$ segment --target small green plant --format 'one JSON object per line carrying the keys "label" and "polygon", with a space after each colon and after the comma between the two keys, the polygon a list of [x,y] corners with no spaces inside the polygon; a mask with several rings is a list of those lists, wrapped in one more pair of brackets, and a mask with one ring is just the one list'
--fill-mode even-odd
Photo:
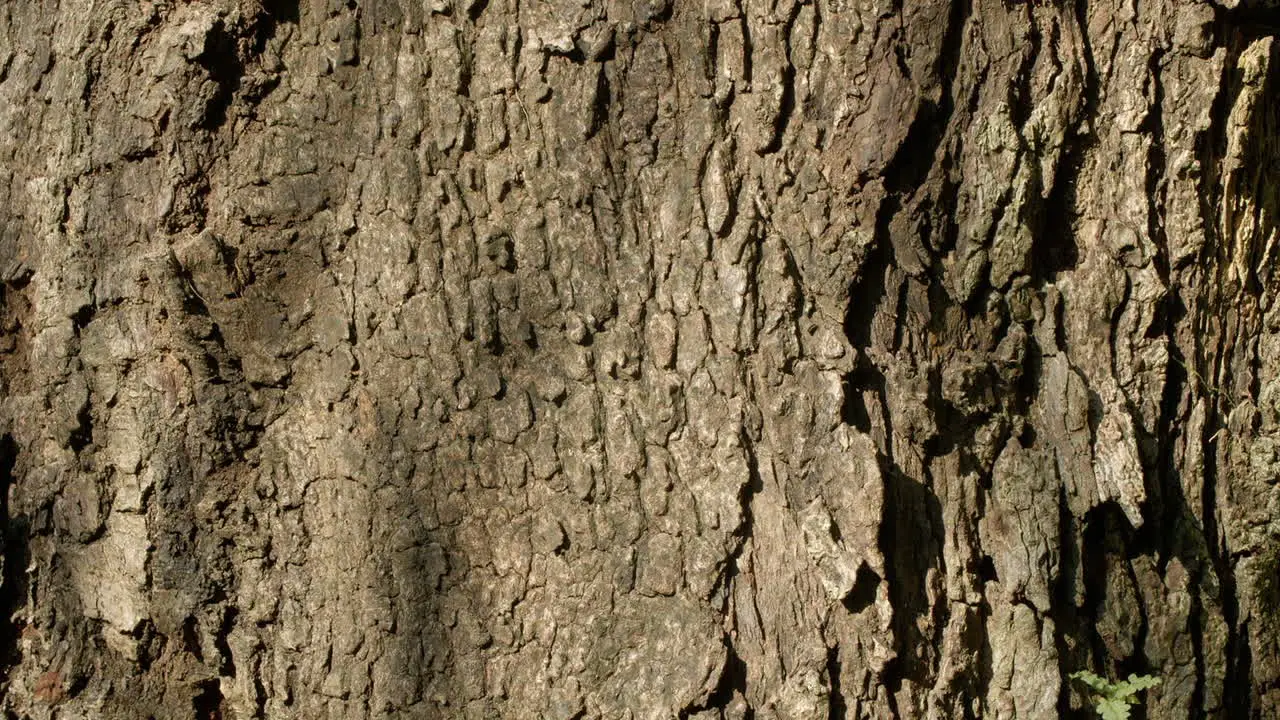
{"label": "small green plant", "polygon": [[1079,671],[1071,674],[1070,678],[1079,680],[1092,690],[1092,698],[1097,714],[1104,720],[1129,720],[1131,706],[1137,704],[1136,693],[1154,687],[1160,683],[1160,679],[1153,676],[1130,674],[1126,680],[1113,682],[1088,671]]}

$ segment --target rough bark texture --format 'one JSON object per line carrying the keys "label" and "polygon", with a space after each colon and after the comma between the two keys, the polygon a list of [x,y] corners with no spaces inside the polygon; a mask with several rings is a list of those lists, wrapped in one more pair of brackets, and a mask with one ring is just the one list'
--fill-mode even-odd
{"label": "rough bark texture", "polygon": [[10,0],[0,6],[0,479],[3,501],[3,711],[17,718],[1053,718],[1084,715],[1070,671],[1151,672],[1165,682],[1146,696],[1147,718],[1280,718],[1280,11],[1264,3],[1092,0],[809,0],[546,0]]}

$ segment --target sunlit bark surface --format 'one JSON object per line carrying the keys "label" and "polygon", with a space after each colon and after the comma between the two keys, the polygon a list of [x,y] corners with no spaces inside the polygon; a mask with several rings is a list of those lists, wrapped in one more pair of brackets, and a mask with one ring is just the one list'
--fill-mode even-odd
{"label": "sunlit bark surface", "polygon": [[3,523],[2,708],[8,718],[247,718],[1018,719],[1089,717],[1075,670],[1161,677],[1143,701],[1149,719],[1280,717],[1280,55],[1280,8],[1170,0],[863,0],[582,0],[11,0],[0,5],[0,518]]}

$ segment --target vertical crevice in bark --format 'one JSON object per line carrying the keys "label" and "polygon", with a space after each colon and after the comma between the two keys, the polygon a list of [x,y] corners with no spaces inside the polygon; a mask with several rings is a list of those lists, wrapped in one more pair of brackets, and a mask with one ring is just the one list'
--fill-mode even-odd
{"label": "vertical crevice in bark", "polygon": [[1195,711],[1199,711],[1206,706],[1208,681],[1205,654],[1205,624],[1202,617],[1205,607],[1201,592],[1191,593],[1191,604],[1188,625],[1193,654],[1193,667],[1195,675],[1194,684],[1190,698],[1190,707]]}
{"label": "vertical crevice in bark", "polygon": [[[1060,273],[1076,266],[1079,260],[1079,251],[1073,227],[1076,203],[1076,186],[1090,143],[1088,139],[1076,136],[1067,140],[1053,179],[1049,196],[1042,205],[1043,209],[1034,225],[1037,229],[1032,244],[1030,270],[1034,280],[1051,283],[1055,281]],[[1090,118],[1090,112],[1081,112],[1081,118]]]}
{"label": "vertical crevice in bark", "polygon": [[1032,112],[1035,100],[1033,96],[1032,79],[1031,75],[1042,48],[1042,35],[1035,21],[1032,3],[1025,3],[1022,15],[1028,27],[1029,48],[1023,51],[1021,61],[1011,81],[1011,95],[1009,104],[1010,120],[1015,127],[1024,127]]}
{"label": "vertical crevice in bark", "polygon": [[1213,8],[1220,24],[1237,32],[1245,41],[1270,36],[1280,36],[1280,7],[1264,0],[1247,0],[1233,7],[1214,4]]}
{"label": "vertical crevice in bark", "polygon": [[839,644],[828,649],[826,670],[829,684],[829,689],[827,715],[828,720],[846,720],[847,714],[847,705],[841,685],[841,672],[840,651]]}
{"label": "vertical crevice in bark", "polygon": [[[1170,239],[1166,229],[1168,183],[1164,176],[1168,167],[1166,144],[1164,70],[1165,50],[1157,47],[1148,58],[1148,74],[1152,84],[1149,110],[1139,129],[1151,138],[1144,189],[1148,207],[1146,233],[1156,248],[1151,260],[1165,290],[1164,296],[1155,308],[1147,336],[1163,338],[1168,355],[1154,438],[1141,429],[1139,447],[1150,476],[1147,521],[1135,534],[1134,545],[1144,553],[1157,555],[1163,573],[1170,557],[1185,557],[1188,568],[1197,566],[1183,538],[1194,529],[1183,525],[1188,510],[1183,494],[1181,477],[1175,472],[1175,452],[1179,441],[1177,415],[1181,407],[1185,382],[1185,360],[1177,344],[1181,288],[1175,286],[1172,275]],[[1144,611],[1140,641],[1145,639],[1149,617]]]}
{"label": "vertical crevice in bark", "polygon": [[0,684],[7,678],[9,669],[20,661],[19,630],[13,618],[26,596],[25,579],[27,563],[27,529],[25,520],[12,514],[9,501],[10,491],[16,480],[14,473],[16,467],[19,450],[11,434],[5,433],[0,436]]}
{"label": "vertical crevice in bark", "polygon": [[[1206,452],[1204,467],[1204,520],[1210,554],[1219,585],[1223,616],[1227,631],[1225,642],[1225,660],[1223,698],[1228,718],[1249,717],[1251,687],[1248,664],[1247,631],[1240,624],[1238,595],[1232,561],[1217,519],[1218,514],[1219,452]],[[1216,408],[1205,425],[1206,447],[1217,449],[1217,436],[1228,431]],[[1223,400],[1215,398],[1215,405]]]}
{"label": "vertical crevice in bark", "polygon": [[1202,442],[1205,449],[1203,494],[1200,502],[1209,556],[1217,580],[1226,635],[1224,644],[1223,705],[1228,717],[1252,717],[1254,690],[1251,674],[1252,660],[1247,622],[1243,620],[1236,566],[1229,525],[1223,524],[1223,503],[1230,502],[1229,494],[1220,491],[1234,479],[1229,457],[1236,429],[1230,421],[1237,402],[1232,343],[1241,341],[1239,312],[1248,299],[1247,288],[1231,281],[1233,238],[1225,217],[1234,211],[1230,171],[1226,165],[1232,141],[1231,115],[1246,89],[1241,61],[1248,46],[1247,32],[1230,13],[1218,12],[1217,41],[1226,56],[1218,94],[1211,109],[1209,129],[1204,149],[1206,173],[1201,197],[1205,198],[1204,216],[1214,220],[1206,226],[1207,244],[1212,247],[1204,259],[1212,265],[1205,278],[1212,286],[1199,326],[1205,330],[1205,343],[1197,342],[1196,374],[1208,402]]}
{"label": "vertical crevice in bark", "polygon": [[747,697],[747,667],[730,643],[725,647],[726,655],[725,664],[716,687],[704,703],[697,706],[681,710],[676,716],[681,720],[698,716],[701,712],[718,711],[724,718],[724,713],[737,705],[745,708],[745,713],[733,716],[745,720],[752,720],[755,716],[754,710],[742,700]]}
{"label": "vertical crevice in bark", "polygon": [[198,61],[208,74],[209,78],[217,86],[217,90],[205,108],[200,127],[209,131],[216,131],[226,122],[228,110],[240,86],[240,80],[244,70],[244,65],[239,55],[237,38],[230,33],[222,21],[218,21],[210,31],[203,54],[199,56]]}
{"label": "vertical crevice in bark", "polygon": [[[745,452],[748,481],[741,486],[738,499],[742,514],[740,523],[733,533],[734,541],[712,593],[713,597],[718,593],[724,597],[723,610],[729,623],[724,639],[725,662],[716,687],[703,705],[681,713],[682,719],[695,710],[717,709],[724,711],[736,702],[743,702],[748,696],[748,667],[735,646],[734,637],[738,618],[734,617],[735,583],[744,580],[750,583],[750,579],[742,573],[741,566],[744,552],[749,552],[749,541],[753,536],[754,515],[753,500],[764,488],[753,439],[745,436],[742,444]],[[749,588],[746,592],[755,603],[754,590]],[[746,719],[755,716],[748,704]]]}
{"label": "vertical crevice in bark", "polygon": [[[894,609],[893,630],[896,658],[886,670],[884,682],[896,693],[905,679],[924,687],[931,687],[939,657],[938,637],[946,623],[935,614],[946,612],[945,603],[931,605],[929,601],[930,590],[928,586],[932,570],[942,571],[941,533],[944,526],[941,502],[931,488],[907,475],[892,462],[883,470],[885,479],[885,503],[879,547],[885,558],[886,581],[891,604]],[[929,636],[922,631],[918,619],[929,616]]]}
{"label": "vertical crevice in bark", "polygon": [[1171,557],[1183,558],[1189,568],[1200,565],[1193,546],[1204,544],[1204,539],[1195,525],[1191,507],[1183,489],[1182,476],[1177,464],[1178,447],[1201,439],[1185,437],[1182,421],[1195,397],[1190,391],[1187,359],[1178,343],[1178,329],[1187,316],[1179,288],[1172,286],[1164,301],[1161,316],[1162,331],[1166,339],[1169,356],[1162,395],[1156,436],[1157,452],[1153,470],[1159,490],[1158,504],[1144,529],[1151,537],[1151,543],[1161,548],[1161,564],[1166,566]]}
{"label": "vertical crevice in bark", "polygon": [[[884,374],[867,352],[871,345],[872,320],[880,310],[886,294],[887,271],[889,267],[891,250],[887,243],[877,242],[860,267],[859,278],[854,281],[849,292],[850,299],[844,320],[844,331],[855,353],[853,370],[846,375],[843,386],[842,421],[863,433],[873,434],[871,409],[867,407],[867,393],[874,394],[881,406],[875,410],[878,417],[886,415],[884,400],[886,390]],[[880,449],[891,456],[886,432],[885,446]]]}
{"label": "vertical crevice in bark", "polygon": [[76,424],[71,430],[67,437],[66,444],[72,451],[78,453],[87,449],[93,443],[93,429],[92,402],[91,398],[87,398],[85,402],[76,414]]}
{"label": "vertical crevice in bark", "polygon": [[1090,650],[1090,665],[1101,670],[1104,675],[1112,669],[1107,667],[1110,658],[1103,638],[1098,629],[1099,622],[1107,607],[1107,592],[1108,556],[1122,552],[1123,542],[1112,534],[1123,529],[1125,522],[1120,519],[1120,509],[1112,504],[1104,504],[1091,511],[1083,520],[1083,534],[1081,544],[1083,591],[1083,624],[1080,630]]}
{"label": "vertical crevice in bark", "polygon": [[[1059,572],[1052,580],[1051,590],[1053,599],[1048,613],[1054,624],[1054,646],[1057,653],[1059,677],[1065,677],[1085,666],[1092,653],[1092,642],[1081,637],[1084,624],[1081,620],[1076,598],[1085,594],[1084,589],[1075,587],[1075,577],[1084,577],[1083,553],[1079,552],[1081,532],[1076,517],[1072,514],[1066,486],[1058,485],[1058,544],[1061,552]],[[1060,716],[1066,717],[1070,710],[1072,691],[1068,683],[1061,683],[1056,706]]]}
{"label": "vertical crevice in bark", "polygon": [[1225,703],[1226,717],[1231,718],[1250,718],[1250,720],[1262,720],[1259,716],[1254,714],[1253,700],[1257,693],[1253,681],[1252,654],[1250,642],[1248,622],[1241,623],[1237,620],[1230,625],[1231,633],[1228,638],[1228,665],[1226,671]]}
{"label": "vertical crevice in bark", "polygon": [[262,6],[272,22],[264,25],[270,36],[274,36],[279,24],[284,23],[296,24],[299,20],[300,16],[299,8],[300,0],[261,0]]}
{"label": "vertical crevice in bark", "polygon": [[[893,409],[889,394],[907,391],[893,386],[884,364],[905,347],[904,338],[918,339],[906,306],[913,279],[901,277],[900,272],[935,275],[939,259],[918,255],[929,246],[943,244],[946,239],[930,239],[931,227],[926,217],[918,222],[900,214],[909,206],[913,216],[931,203],[917,195],[935,168],[938,150],[946,138],[954,109],[952,68],[958,63],[972,6],[965,0],[951,4],[940,43],[927,78],[914,79],[925,85],[907,132],[880,174],[886,192],[875,215],[873,245],[851,292],[843,328],[856,354],[856,367],[845,377],[843,421],[873,436],[880,452],[885,491],[878,546],[885,560],[885,581],[893,614],[894,657],[887,662],[881,674],[891,711],[897,718],[902,711],[896,698],[907,680],[920,689],[935,684],[949,612],[945,598],[930,601],[932,572],[944,573],[941,539],[943,524],[942,506],[926,468],[931,447],[920,448],[921,458],[911,460],[924,472],[918,479],[903,469],[895,442]],[[893,302],[893,338],[890,347],[873,337],[873,319],[882,322],[888,303]],[[894,45],[900,73],[909,79],[912,74],[900,40]],[[868,394],[879,398],[880,408],[866,407]],[[934,302],[927,286],[921,289],[929,305]],[[918,619],[928,615],[927,631],[922,631]],[[922,398],[932,410],[938,410],[930,398]],[[919,231],[921,238],[905,237]]]}
{"label": "vertical crevice in bark", "polygon": [[[971,0],[957,0],[951,3],[947,26],[933,71],[938,80],[937,98],[923,97],[918,99],[919,105],[905,137],[881,173],[887,195],[877,218],[877,243],[882,244],[890,240],[889,233],[892,222],[906,199],[911,199],[933,168],[936,154],[946,135],[954,107],[952,89],[955,73],[951,71],[959,61],[966,26],[972,10]],[[910,73],[904,70],[904,75],[910,78]]]}
{"label": "vertical crevice in bark", "polygon": [[[1147,115],[1138,129],[1151,138],[1144,189],[1148,206],[1148,235],[1155,244],[1156,251],[1153,260],[1164,284],[1168,285],[1170,271],[1168,253],[1169,241],[1164,225],[1166,214],[1166,183],[1163,176],[1168,166],[1167,157],[1164,116],[1165,92],[1162,76],[1165,50],[1158,48],[1152,52],[1148,62],[1148,72],[1152,83],[1150,104]],[[1159,330],[1165,323],[1152,322],[1152,331]]]}
{"label": "vertical crevice in bark", "polygon": [[223,720],[223,698],[217,679],[209,679],[198,682],[195,687],[195,694],[192,700],[192,711],[194,715],[194,720]]}
{"label": "vertical crevice in bark", "polygon": [[[1143,594],[1139,590],[1136,594],[1136,603],[1134,609],[1138,615],[1138,626],[1133,636],[1133,653],[1126,657],[1118,658],[1116,673],[1118,677],[1126,677],[1131,674],[1148,674],[1153,668],[1145,651],[1151,620],[1151,609],[1146,604]],[[1123,570],[1132,586],[1140,589],[1140,582],[1131,559],[1137,553],[1130,549],[1126,554]],[[1139,551],[1147,555],[1149,551]],[[1131,541],[1130,546],[1138,544]]]}
{"label": "vertical crevice in bark", "polygon": [[[1095,125],[1103,120],[1097,116],[1099,84],[1088,28],[1088,0],[1076,0],[1071,5],[1071,16],[1078,27],[1082,44],[1082,58],[1085,68],[1084,84],[1081,92],[1080,105],[1064,129],[1061,151],[1047,195],[1043,202],[1033,204],[1031,226],[1034,230],[1031,245],[1029,271],[1033,280],[1042,284],[1055,282],[1059,274],[1076,266],[1079,261],[1079,250],[1075,227],[1078,214],[1078,182],[1091,148],[1096,144]],[[1089,133],[1081,135],[1081,128],[1091,129]]]}

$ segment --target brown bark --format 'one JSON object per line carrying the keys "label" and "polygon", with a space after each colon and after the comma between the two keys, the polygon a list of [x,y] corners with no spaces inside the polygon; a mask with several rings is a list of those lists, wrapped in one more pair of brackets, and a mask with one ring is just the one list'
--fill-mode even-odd
{"label": "brown bark", "polygon": [[17,718],[1085,718],[1070,672],[1151,673],[1164,681],[1144,698],[1147,718],[1270,718],[1280,715],[1280,128],[1280,11],[1264,3],[932,1],[563,2],[338,0],[18,1],[0,5],[0,475],[3,490],[3,710]]}

